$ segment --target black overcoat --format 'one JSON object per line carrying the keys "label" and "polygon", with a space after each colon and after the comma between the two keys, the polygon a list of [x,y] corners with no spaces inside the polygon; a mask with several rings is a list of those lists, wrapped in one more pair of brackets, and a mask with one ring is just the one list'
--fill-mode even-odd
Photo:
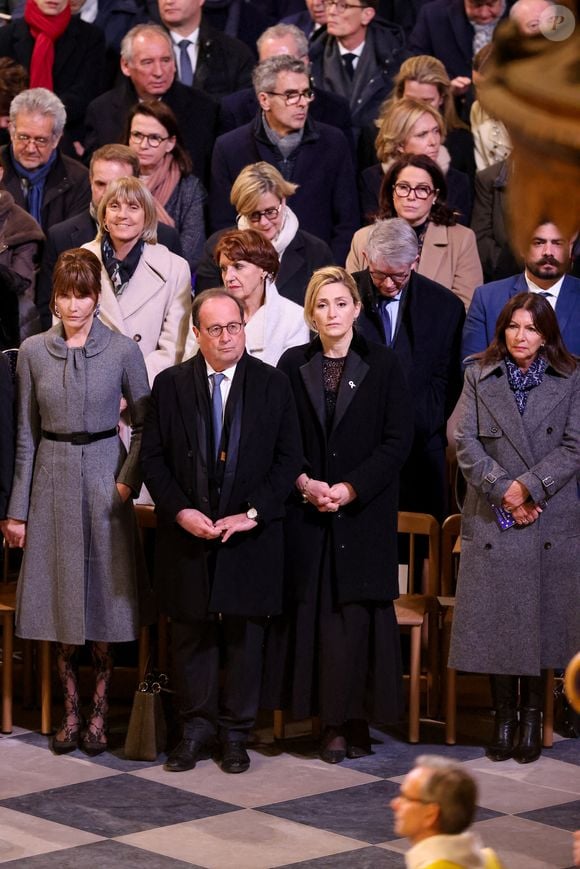
{"label": "black overcoat", "polygon": [[286,531],[287,567],[287,588],[290,598],[305,599],[318,585],[322,552],[328,529],[339,603],[391,600],[398,596],[397,565],[397,521],[399,473],[412,442],[413,414],[410,397],[399,361],[393,351],[355,335],[348,353],[339,388],[333,426],[327,435],[322,368],[322,346],[318,337],[309,345],[288,349],[277,366],[289,376],[298,407],[304,450],[304,469],[309,476],[329,483],[348,482],[354,487],[358,498],[335,513],[321,513],[294,494],[289,505]]}
{"label": "black overcoat", "polygon": [[[230,445],[218,510],[211,514],[207,485],[207,427],[210,417],[206,365],[200,352],[194,358],[160,373],[154,381],[151,405],[143,433],[142,456],[144,478],[155,502],[158,520],[155,576],[161,610],[183,622],[206,617],[208,611],[250,617],[273,615],[281,611],[283,575],[283,531],[284,503],[300,471],[300,436],[295,405],[287,379],[281,372],[245,354],[237,365],[226,409],[226,426],[228,422],[228,409],[242,404],[241,419],[231,419],[232,431],[238,424],[237,450]],[[205,541],[186,532],[174,520],[180,509],[195,508],[214,519],[246,511],[250,505],[257,509],[260,521],[254,531],[235,534],[227,543]],[[208,569],[208,556],[215,553],[215,569]]]}

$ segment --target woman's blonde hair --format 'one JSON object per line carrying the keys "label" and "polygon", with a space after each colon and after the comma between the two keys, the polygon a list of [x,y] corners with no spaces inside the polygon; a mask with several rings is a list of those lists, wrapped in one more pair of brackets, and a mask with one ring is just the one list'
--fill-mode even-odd
{"label": "woman's blonde hair", "polygon": [[239,215],[248,215],[257,209],[259,199],[263,194],[272,193],[281,200],[290,196],[297,190],[298,185],[285,180],[279,171],[272,165],[262,161],[245,166],[238,175],[231,188],[230,201]]}
{"label": "woman's blonde hair", "polygon": [[106,208],[113,202],[126,203],[142,207],[144,212],[144,226],[141,238],[146,242],[152,244],[157,243],[157,229],[158,219],[154,200],[152,194],[139,179],[132,177],[122,177],[109,183],[98,208],[97,218],[99,227],[96,239],[100,240],[106,230],[105,223]]}
{"label": "woman's blonde hair", "polygon": [[382,119],[375,142],[375,147],[378,160],[382,163],[387,163],[400,153],[414,126],[423,114],[428,114],[437,122],[443,139],[446,132],[446,126],[442,115],[435,109],[425,102],[409,98],[405,98],[393,104],[389,111]]}
{"label": "woman's blonde hair", "polygon": [[361,304],[361,299],[360,294],[356,283],[349,273],[343,268],[336,266],[326,266],[315,271],[312,276],[309,282],[305,293],[304,306],[304,317],[307,324],[311,329],[313,323],[315,303],[319,292],[324,286],[335,283],[340,283],[348,290],[355,304]]}
{"label": "woman's blonde hair", "polygon": [[458,116],[456,110],[449,77],[443,63],[436,58],[429,55],[420,55],[409,58],[403,62],[393,81],[393,89],[390,96],[382,105],[375,125],[380,128],[381,120],[390,110],[395,103],[405,98],[405,86],[407,82],[412,81],[417,83],[434,85],[443,101],[439,111],[444,119],[448,130],[461,128],[468,129]]}

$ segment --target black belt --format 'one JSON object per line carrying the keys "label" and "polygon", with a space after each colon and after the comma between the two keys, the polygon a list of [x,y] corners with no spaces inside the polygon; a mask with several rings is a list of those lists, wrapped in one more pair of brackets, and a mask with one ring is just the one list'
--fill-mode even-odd
{"label": "black belt", "polygon": [[56,433],[43,430],[41,432],[43,438],[54,441],[61,442],[69,442],[74,445],[86,445],[93,442],[117,436],[118,432],[117,427],[111,429],[93,433],[84,431],[68,433]]}

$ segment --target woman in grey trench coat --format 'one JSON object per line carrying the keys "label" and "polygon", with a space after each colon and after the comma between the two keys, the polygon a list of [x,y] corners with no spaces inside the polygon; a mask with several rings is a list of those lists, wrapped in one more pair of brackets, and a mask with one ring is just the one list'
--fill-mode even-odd
{"label": "woman in grey trench coat", "polygon": [[[75,249],[60,255],[54,270],[51,310],[62,321],[45,333],[26,340],[20,350],[17,370],[18,418],[15,474],[8,510],[7,537],[10,545],[25,547],[18,586],[16,631],[20,637],[57,642],[57,666],[64,690],[65,715],[52,747],[59,754],[74,750],[80,744],[91,756],[106,750],[106,722],[112,662],[109,643],[134,640],[139,631],[137,532],[130,497],[138,494],[141,480],[138,465],[141,428],[149,390],[145,364],[137,343],[110,330],[95,317],[101,285],[101,266],[97,257],[87,250]],[[86,640],[91,641],[97,681],[87,728],[82,732],[75,653]],[[133,423],[133,437],[128,455],[118,435],[119,409],[122,397],[128,402]]]}
{"label": "woman in grey trench coat", "polygon": [[[554,311],[546,299],[532,291],[512,297],[499,315],[493,342],[466,372],[456,435],[458,463],[468,485],[462,520],[461,557],[449,665],[455,669],[492,673],[492,692],[496,709],[494,733],[486,754],[493,761],[514,758],[523,764],[538,759],[541,749],[542,669],[564,667],[580,646],[580,505],[578,481],[580,470],[580,367],[564,347]],[[520,697],[519,723],[517,715],[518,676]]]}

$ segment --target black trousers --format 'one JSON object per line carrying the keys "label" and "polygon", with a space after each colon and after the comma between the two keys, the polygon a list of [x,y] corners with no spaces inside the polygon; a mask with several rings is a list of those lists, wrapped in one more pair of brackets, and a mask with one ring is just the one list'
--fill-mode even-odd
{"label": "black trousers", "polygon": [[[217,737],[223,742],[245,742],[256,718],[260,695],[265,619],[230,616],[223,616],[221,620],[210,614],[206,619],[187,623],[171,620],[173,658],[184,737],[210,743]],[[225,677],[220,692],[220,649],[223,654]]]}

